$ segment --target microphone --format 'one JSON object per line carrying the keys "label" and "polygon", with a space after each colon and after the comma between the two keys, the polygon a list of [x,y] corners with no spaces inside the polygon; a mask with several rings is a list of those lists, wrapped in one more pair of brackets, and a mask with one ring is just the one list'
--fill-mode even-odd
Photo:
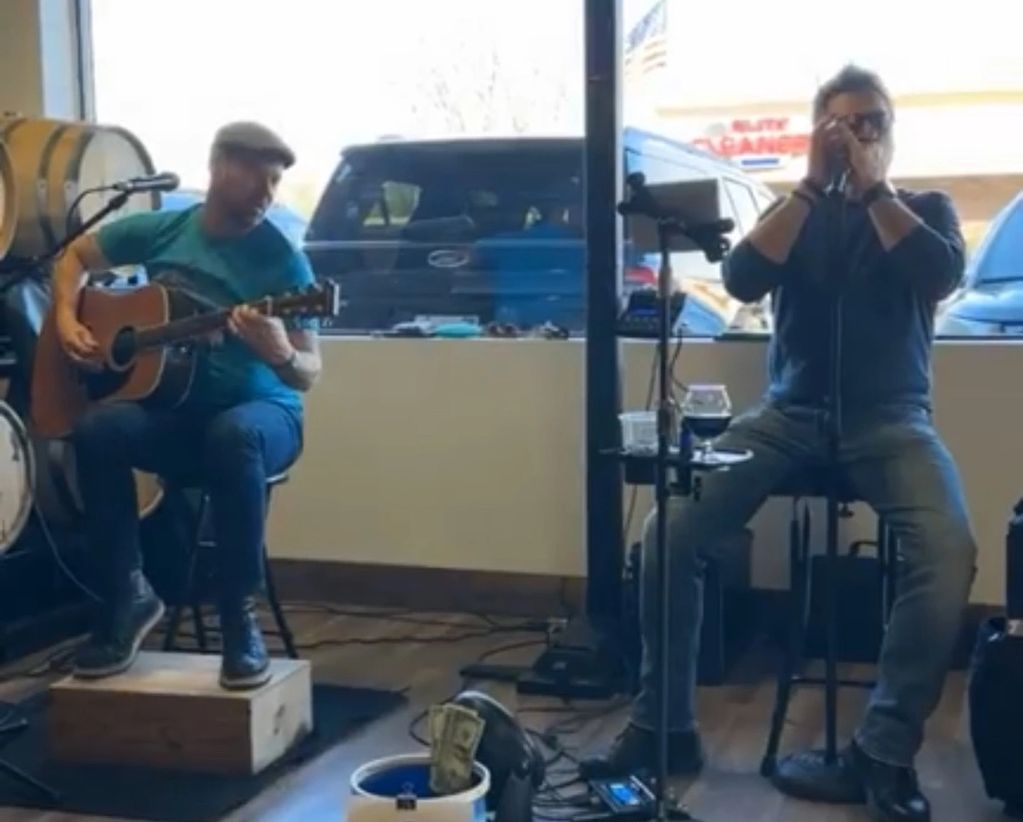
{"label": "microphone", "polygon": [[838,171],[833,178],[831,186],[832,190],[837,194],[842,195],[846,193],[851,174],[850,169],[847,167]]}
{"label": "microphone", "polygon": [[134,178],[113,184],[110,188],[127,194],[152,191],[170,191],[177,189],[180,184],[180,179],[178,175],[170,172],[164,172],[158,174]]}

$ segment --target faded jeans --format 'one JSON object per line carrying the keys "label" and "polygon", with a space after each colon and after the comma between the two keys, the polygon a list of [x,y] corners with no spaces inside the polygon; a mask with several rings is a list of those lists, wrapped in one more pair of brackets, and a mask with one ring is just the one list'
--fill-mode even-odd
{"label": "faded jeans", "polygon": [[[929,412],[916,407],[897,406],[844,415],[838,458],[846,479],[861,498],[886,519],[898,540],[902,561],[897,593],[881,650],[878,679],[854,739],[868,755],[893,765],[910,766],[923,740],[923,725],[938,703],[975,573],[976,548],[956,465],[932,424]],[[755,458],[726,472],[703,475],[701,499],[673,497],[669,504],[668,530],[670,577],[669,729],[681,731],[696,728],[694,697],[703,601],[703,549],[728,532],[744,526],[780,482],[803,465],[818,464],[827,457],[826,419],[818,409],[766,405],[739,417],[717,443],[722,447],[752,449]],[[640,691],[633,705],[632,723],[644,728],[654,728],[658,714],[656,663],[658,624],[655,512],[650,512],[644,533],[641,611],[644,650]]]}

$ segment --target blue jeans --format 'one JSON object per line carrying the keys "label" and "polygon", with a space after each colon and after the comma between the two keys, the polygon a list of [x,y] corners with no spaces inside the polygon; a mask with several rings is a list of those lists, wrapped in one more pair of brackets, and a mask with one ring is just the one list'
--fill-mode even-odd
{"label": "blue jeans", "polygon": [[[924,723],[938,703],[975,572],[976,548],[956,465],[931,423],[930,414],[921,408],[901,406],[844,415],[838,458],[851,486],[876,512],[886,517],[899,542],[902,564],[897,593],[880,655],[878,680],[855,738],[866,754],[893,765],[910,765],[922,742]],[[823,413],[809,408],[764,406],[739,417],[719,441],[721,446],[752,449],[755,458],[726,472],[704,475],[701,499],[672,498],[668,507],[669,560],[672,591],[670,602],[669,729],[686,730],[696,728],[694,701],[699,638],[703,607],[702,554],[726,532],[740,528],[753,516],[781,480],[800,467],[827,458],[827,432]],[[634,703],[632,721],[643,728],[654,728],[658,709],[655,664],[657,649],[657,574],[654,511],[647,519],[644,537],[641,606],[644,646],[640,693]]]}
{"label": "blue jeans", "polygon": [[133,570],[141,569],[136,493],[132,471],[133,467],[184,484],[204,484],[210,493],[214,529],[218,545],[218,560],[223,598],[233,600],[255,594],[262,586],[266,494],[265,479],[290,467],[302,449],[302,423],[300,413],[271,402],[255,401],[217,412],[194,409],[151,410],[130,402],[96,406],[81,419],[72,436],[79,487],[85,512],[86,531],[109,596],[126,586]]}

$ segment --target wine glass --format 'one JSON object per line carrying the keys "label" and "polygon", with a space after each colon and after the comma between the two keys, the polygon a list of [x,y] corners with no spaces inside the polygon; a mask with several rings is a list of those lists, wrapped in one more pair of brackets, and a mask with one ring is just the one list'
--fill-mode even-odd
{"label": "wine glass", "polygon": [[683,423],[699,443],[700,459],[704,462],[712,461],[714,454],[713,439],[721,435],[727,429],[732,417],[732,408],[726,386],[718,384],[699,384],[689,386],[682,404]]}

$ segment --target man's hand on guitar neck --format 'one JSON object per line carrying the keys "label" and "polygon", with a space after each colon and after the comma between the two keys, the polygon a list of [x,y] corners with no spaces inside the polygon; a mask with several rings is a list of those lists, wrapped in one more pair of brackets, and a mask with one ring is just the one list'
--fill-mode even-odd
{"label": "man's hand on guitar neck", "polygon": [[317,381],[321,368],[321,364],[316,335],[303,331],[288,332],[279,318],[267,316],[248,306],[238,306],[232,312],[228,320],[228,329],[251,348],[257,356],[273,367],[284,382],[302,391],[308,390]]}
{"label": "man's hand on guitar neck", "polygon": [[268,317],[245,305],[234,308],[228,320],[228,327],[230,331],[248,345],[254,353],[270,365],[277,365],[285,363],[292,356],[293,348],[282,321],[276,317]]}

